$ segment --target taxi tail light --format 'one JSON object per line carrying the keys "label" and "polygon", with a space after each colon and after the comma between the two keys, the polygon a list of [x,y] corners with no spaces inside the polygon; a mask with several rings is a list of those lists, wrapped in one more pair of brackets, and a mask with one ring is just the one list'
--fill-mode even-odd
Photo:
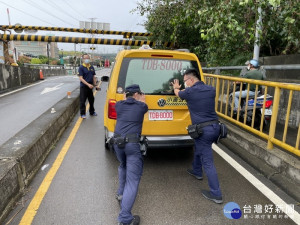
{"label": "taxi tail light", "polygon": [[108,103],[108,118],[111,119],[115,119],[117,118],[117,114],[115,108],[116,100],[110,99]]}
{"label": "taxi tail light", "polygon": [[273,101],[274,100],[267,100],[265,104],[265,108],[268,108],[272,105]]}

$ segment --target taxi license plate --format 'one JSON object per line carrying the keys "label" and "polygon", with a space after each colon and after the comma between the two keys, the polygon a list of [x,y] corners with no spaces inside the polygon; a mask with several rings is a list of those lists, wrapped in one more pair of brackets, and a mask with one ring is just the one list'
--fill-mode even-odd
{"label": "taxi license plate", "polygon": [[150,110],[148,111],[149,115],[149,120],[173,120],[173,110]]}
{"label": "taxi license plate", "polygon": [[[272,108],[268,109],[265,109],[265,113],[264,114],[265,116],[272,115]],[[264,109],[261,109],[261,114],[263,110]]]}

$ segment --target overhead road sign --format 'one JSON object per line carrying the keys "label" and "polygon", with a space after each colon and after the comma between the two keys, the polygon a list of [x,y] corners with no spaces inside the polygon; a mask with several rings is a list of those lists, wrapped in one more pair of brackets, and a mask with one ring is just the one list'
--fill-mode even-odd
{"label": "overhead road sign", "polygon": [[[151,41],[143,40],[133,40],[111,39],[92,38],[76,37],[72,37],[52,36],[30,35],[16,35],[0,34],[0,40],[13,41],[29,41],[50,42],[56,42],[71,43],[92,44],[114,45],[136,46],[149,45],[150,47],[155,46],[158,44],[156,43]],[[170,42],[165,42],[163,43],[159,43],[160,46],[163,46],[167,48],[172,48],[174,43]]]}
{"label": "overhead road sign", "polygon": [[53,27],[33,26],[29,26],[11,25],[0,25],[0,30],[5,30],[10,29],[19,30],[23,29],[32,30],[43,30],[54,31],[73,32],[84,33],[97,34],[116,35],[122,35],[126,37],[139,36],[152,36],[152,33],[135,32],[123,31],[113,31],[107,30],[89,29],[69,28],[57,27]]}

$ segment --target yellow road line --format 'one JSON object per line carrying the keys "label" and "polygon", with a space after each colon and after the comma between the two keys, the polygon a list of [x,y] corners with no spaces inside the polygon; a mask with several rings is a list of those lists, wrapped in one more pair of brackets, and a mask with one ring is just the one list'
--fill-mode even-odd
{"label": "yellow road line", "polygon": [[[57,157],[48,173],[47,174],[44,179],[36,193],[25,212],[19,224],[20,225],[30,225],[32,222],[38,210],[40,205],[50,186],[52,182],[52,181],[61,165],[63,161],[65,156],[69,149],[76,135],[83,120],[83,119],[79,117],[69,136]],[[89,103],[86,106],[86,111],[88,111],[89,107]],[[97,93],[95,90],[94,95]],[[101,81],[98,86],[99,87],[101,83]]]}
{"label": "yellow road line", "polygon": [[22,219],[19,224],[22,225],[27,225],[31,224],[43,199],[49,188],[52,182],[52,181],[56,174],[65,156],[68,151],[81,124],[82,120],[83,119],[79,118],[78,119],[70,135],[65,143],[56,159],[51,168],[44,179],[27,209],[22,218]]}

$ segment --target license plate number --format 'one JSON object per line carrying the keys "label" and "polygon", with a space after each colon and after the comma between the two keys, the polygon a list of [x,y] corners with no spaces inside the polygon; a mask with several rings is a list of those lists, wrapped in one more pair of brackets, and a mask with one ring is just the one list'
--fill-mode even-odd
{"label": "license plate number", "polygon": [[[270,109],[265,109],[265,111],[264,115],[272,115],[272,108]],[[263,108],[262,110],[261,108],[261,114],[262,112]]]}
{"label": "license plate number", "polygon": [[173,110],[150,110],[148,111],[149,115],[149,120],[173,120]]}

